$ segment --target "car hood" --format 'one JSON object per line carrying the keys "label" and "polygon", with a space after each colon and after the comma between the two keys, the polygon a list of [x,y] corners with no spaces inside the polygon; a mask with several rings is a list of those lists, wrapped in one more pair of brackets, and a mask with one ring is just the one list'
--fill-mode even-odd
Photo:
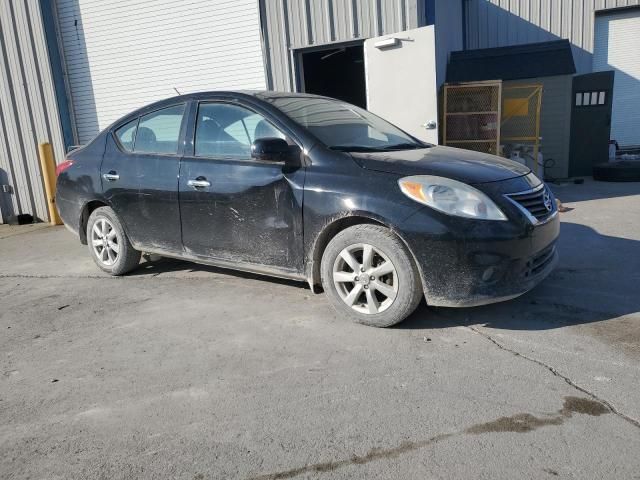
{"label": "car hood", "polygon": [[474,184],[501,181],[525,175],[531,172],[529,168],[521,164],[497,156],[459,149],[441,146],[434,146],[425,149],[382,152],[352,152],[351,155],[360,166],[366,169],[403,175],[436,175],[460,181],[469,184]]}

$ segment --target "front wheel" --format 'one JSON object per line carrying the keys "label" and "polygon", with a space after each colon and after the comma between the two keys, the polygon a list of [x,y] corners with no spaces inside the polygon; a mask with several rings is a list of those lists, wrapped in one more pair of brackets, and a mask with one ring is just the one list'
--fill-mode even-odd
{"label": "front wheel", "polygon": [[401,322],[415,310],[423,296],[419,274],[410,254],[402,242],[389,229],[376,225],[364,224],[348,228],[338,234],[329,242],[322,258],[321,270],[323,287],[333,307],[341,314],[353,321],[374,327],[387,327]]}
{"label": "front wheel", "polygon": [[93,211],[89,218],[87,225],[87,238],[89,250],[94,261],[100,269],[112,275],[116,276],[125,274],[137,267],[140,261],[141,253],[133,248],[121,224],[114,211],[108,207],[100,207]]}

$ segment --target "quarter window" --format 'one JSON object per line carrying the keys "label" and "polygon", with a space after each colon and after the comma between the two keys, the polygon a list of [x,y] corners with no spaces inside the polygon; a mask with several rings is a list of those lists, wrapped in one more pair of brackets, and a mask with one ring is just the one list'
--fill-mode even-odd
{"label": "quarter window", "polygon": [[127,151],[132,152],[135,140],[138,119],[136,119],[127,123],[116,130],[115,133],[122,147]]}
{"label": "quarter window", "polygon": [[134,152],[141,153],[177,154],[179,143],[180,132],[184,111],[184,105],[179,105],[159,110],[141,117],[135,137]]}
{"label": "quarter window", "polygon": [[255,139],[274,137],[285,139],[286,137],[261,115],[240,106],[221,103],[201,104],[198,111],[195,141],[195,156],[226,156],[245,159],[251,158],[251,145]]}

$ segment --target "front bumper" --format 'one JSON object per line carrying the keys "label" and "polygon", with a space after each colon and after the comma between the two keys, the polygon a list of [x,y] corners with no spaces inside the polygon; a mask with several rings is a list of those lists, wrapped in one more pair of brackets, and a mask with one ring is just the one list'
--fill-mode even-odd
{"label": "front bumper", "polygon": [[399,233],[408,245],[419,266],[426,300],[429,305],[449,307],[470,307],[508,300],[526,293],[545,279],[557,264],[558,256],[556,241],[559,235],[560,224],[557,211],[544,223],[534,225],[516,209],[505,203],[500,206],[509,218],[509,222],[491,221],[479,221],[441,215],[428,208],[420,210],[404,222]]}

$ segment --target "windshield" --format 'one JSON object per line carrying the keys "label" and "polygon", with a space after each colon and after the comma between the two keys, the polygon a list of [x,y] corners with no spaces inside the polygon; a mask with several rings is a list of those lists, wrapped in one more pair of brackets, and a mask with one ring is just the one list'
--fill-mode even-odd
{"label": "windshield", "polygon": [[319,98],[290,96],[292,97],[279,97],[272,99],[273,104],[294,121],[308,130],[329,148],[342,151],[379,151],[402,150],[422,148],[428,145],[421,143],[388,122],[363,109],[338,100]]}

